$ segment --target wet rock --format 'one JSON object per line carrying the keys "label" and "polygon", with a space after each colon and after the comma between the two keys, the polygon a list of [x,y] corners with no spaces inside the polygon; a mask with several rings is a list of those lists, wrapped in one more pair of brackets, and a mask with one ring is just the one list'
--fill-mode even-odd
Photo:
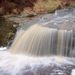
{"label": "wet rock", "polygon": [[17,75],[34,75],[34,73],[32,71],[28,70],[29,71],[25,71],[20,74]]}

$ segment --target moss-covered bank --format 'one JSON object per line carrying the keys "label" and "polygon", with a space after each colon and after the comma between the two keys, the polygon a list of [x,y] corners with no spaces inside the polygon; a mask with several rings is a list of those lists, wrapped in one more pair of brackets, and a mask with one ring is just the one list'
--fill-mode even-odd
{"label": "moss-covered bank", "polygon": [[11,41],[13,38],[15,34],[17,29],[15,28],[17,28],[14,24],[14,23],[4,19],[3,17],[0,17],[0,46],[5,46],[9,44],[8,41]]}

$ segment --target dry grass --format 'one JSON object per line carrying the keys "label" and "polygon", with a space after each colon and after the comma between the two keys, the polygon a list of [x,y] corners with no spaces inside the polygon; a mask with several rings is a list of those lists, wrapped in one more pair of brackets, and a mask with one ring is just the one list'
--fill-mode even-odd
{"label": "dry grass", "polygon": [[38,13],[53,12],[57,9],[59,8],[63,8],[67,6],[67,7],[72,6],[70,7],[75,7],[75,0],[39,0],[35,3],[34,7],[34,11]]}
{"label": "dry grass", "polygon": [[60,1],[58,0],[38,0],[38,1],[34,6],[34,11],[38,13],[39,12],[52,12],[56,9],[58,9],[56,8],[60,5]]}
{"label": "dry grass", "polygon": [[75,1],[71,2],[70,6],[73,7],[75,7]]}
{"label": "dry grass", "polygon": [[[16,0],[19,1],[19,3],[16,3],[16,2],[12,2],[12,0],[10,0],[11,2],[8,1],[8,0],[6,0],[6,2],[4,2],[3,4],[0,3],[0,13],[2,15],[2,14],[10,14],[10,13],[13,13],[13,14],[19,14],[23,12],[31,14],[31,13],[47,13],[47,12],[54,12],[56,9],[60,8],[61,9],[61,8],[64,8],[65,6],[71,6],[71,7],[75,7],[75,0]],[[27,1],[27,3],[25,1]],[[14,0],[15,1],[15,0]],[[19,4],[20,3],[20,4]]]}

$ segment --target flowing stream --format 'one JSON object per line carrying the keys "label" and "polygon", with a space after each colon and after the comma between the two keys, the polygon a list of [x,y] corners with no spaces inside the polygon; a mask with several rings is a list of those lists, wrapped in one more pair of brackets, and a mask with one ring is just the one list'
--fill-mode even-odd
{"label": "flowing stream", "polygon": [[22,29],[19,33],[19,34],[14,41],[14,42],[11,47],[10,49],[11,49],[10,51],[14,53],[20,53],[32,55],[34,56],[34,55],[38,56],[42,56],[55,55],[71,56],[74,54],[70,54],[70,51],[74,50],[72,51],[74,51],[75,46],[73,32],[72,30],[69,31],[65,30],[61,30],[45,27],[44,27],[37,25],[33,25],[35,26],[31,26],[27,31],[22,31]]}
{"label": "flowing stream", "polygon": [[75,14],[75,9],[74,9],[68,8],[70,9],[65,9],[56,11],[55,14],[50,14],[46,15],[41,18],[40,18],[39,22],[35,24],[30,26],[27,30],[21,30],[23,29],[19,30],[19,33],[18,31],[17,36],[14,41],[10,49],[11,52],[14,53],[20,53],[20,54],[22,53],[27,55],[38,56],[43,56],[56,55],[65,56],[74,57],[75,55],[75,28],[74,30],[75,26],[75,17],[74,12]]}
{"label": "flowing stream", "polygon": [[[72,8],[68,9],[65,9],[56,11],[55,14],[48,14],[42,17],[43,18],[36,19],[36,21],[33,21],[29,23],[26,23],[25,25],[24,21],[22,26],[20,26],[24,29],[21,29],[18,31],[17,32],[14,40],[12,45],[11,46],[8,51],[0,51],[0,75],[74,75],[75,73],[75,58],[71,58],[74,57],[75,57],[75,10],[74,8],[70,9]],[[26,26],[28,25],[29,27]],[[26,27],[28,28],[23,28]]]}

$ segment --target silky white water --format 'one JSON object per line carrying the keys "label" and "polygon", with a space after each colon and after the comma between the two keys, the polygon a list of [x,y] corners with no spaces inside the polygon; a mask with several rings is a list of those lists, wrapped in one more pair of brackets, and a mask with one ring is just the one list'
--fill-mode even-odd
{"label": "silky white water", "polygon": [[15,39],[13,44],[12,45],[10,49],[10,52],[14,53],[18,53],[27,55],[38,56],[46,56],[53,55],[68,56],[72,56],[71,51],[74,51],[75,45],[74,41],[74,37],[73,37],[74,35],[72,30],[66,31],[68,30],[61,30],[50,28],[37,25],[33,25],[35,26],[31,26],[28,30],[24,31],[20,31],[20,32]]}
{"label": "silky white water", "polygon": [[59,57],[60,56],[55,57],[57,56],[46,57],[48,56],[40,57],[32,57],[28,56],[21,54],[23,55],[17,54],[12,54],[6,51],[2,52],[4,51],[0,51],[0,75],[67,75],[71,74],[71,71],[73,75],[74,72],[72,71],[75,67],[75,60],[74,62],[75,59],[73,58]]}

